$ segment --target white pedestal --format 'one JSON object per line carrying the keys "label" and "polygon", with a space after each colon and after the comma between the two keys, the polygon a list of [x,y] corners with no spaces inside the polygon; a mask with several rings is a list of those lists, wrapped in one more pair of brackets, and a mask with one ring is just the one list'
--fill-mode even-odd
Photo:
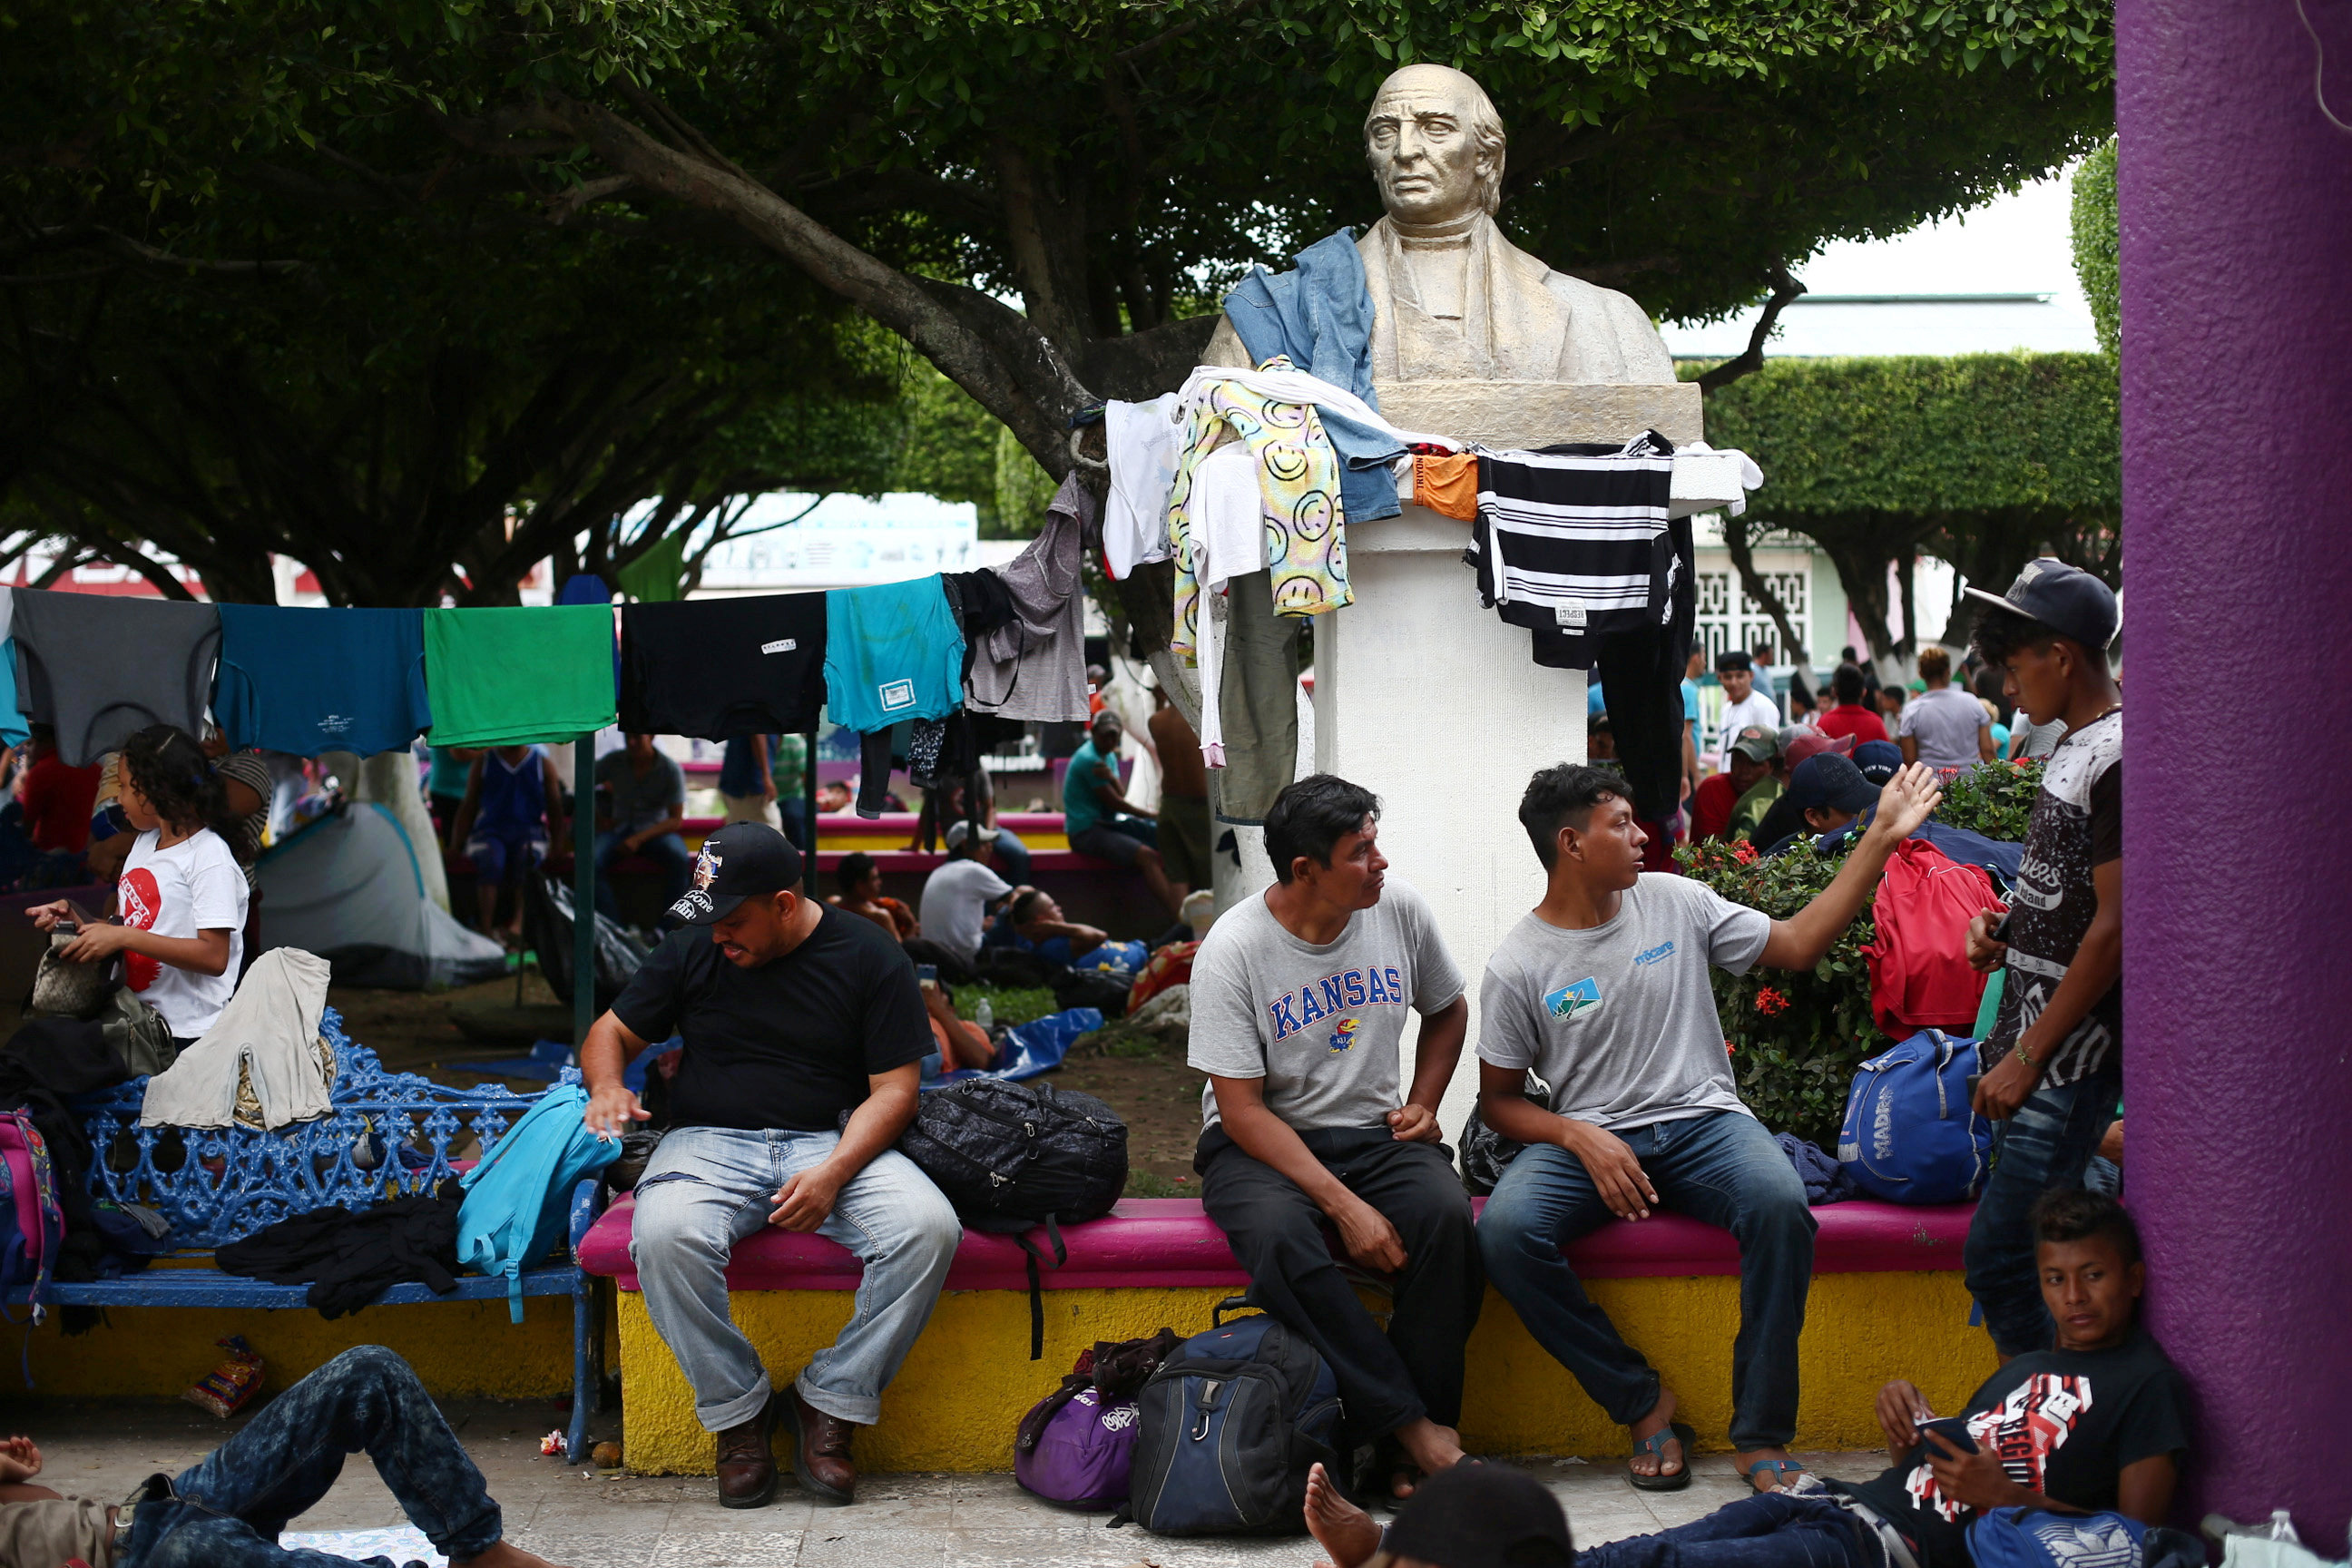
{"label": "white pedestal", "polygon": [[[1468,987],[1473,1011],[1469,1042],[1441,1110],[1448,1142],[1457,1137],[1476,1099],[1477,992],[1496,942],[1541,896],[1542,872],[1515,813],[1528,777],[1540,767],[1585,759],[1585,676],[1534,665],[1528,634],[1480,605],[1472,571],[1461,563],[1469,525],[1408,504],[1401,517],[1347,528],[1354,605],[1317,621],[1315,765],[1374,790],[1384,801],[1380,842],[1395,876],[1423,894]],[[1380,387],[1381,412],[1397,425],[1524,447],[1570,440],[1622,440],[1654,426],[1680,444],[1700,438],[1696,386],[1481,387],[1475,383]],[[1676,462],[1675,515],[1689,515],[1740,499],[1738,458],[1696,453]],[[1464,427],[1456,416],[1483,404],[1499,428]]]}

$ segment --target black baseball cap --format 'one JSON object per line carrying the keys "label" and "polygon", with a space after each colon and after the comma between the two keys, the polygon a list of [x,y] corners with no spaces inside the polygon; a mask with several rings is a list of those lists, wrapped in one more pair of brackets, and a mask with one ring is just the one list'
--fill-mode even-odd
{"label": "black baseball cap", "polygon": [[1904,765],[1900,748],[1891,742],[1876,741],[1857,744],[1850,753],[1851,759],[1866,781],[1875,786],[1882,786]]}
{"label": "black baseball cap", "polygon": [[1508,1465],[1465,1460],[1419,1483],[1385,1533],[1381,1548],[1391,1555],[1451,1568],[1570,1568],[1576,1557],[1568,1520],[1558,1500],[1530,1474]]}
{"label": "black baseball cap", "polygon": [[2004,595],[1997,595],[1971,586],[1963,592],[1979,602],[2022,615],[2095,651],[2105,652],[2119,630],[2119,605],[2114,592],[2090,573],[2047,556],[2029,561]]}
{"label": "black baseball cap", "polygon": [[1786,793],[1795,809],[1832,808],[1857,816],[1877,804],[1880,792],[1866,780],[1851,757],[1826,751],[1807,758],[1792,771]]}
{"label": "black baseball cap", "polygon": [[688,925],[708,925],[729,915],[748,898],[797,888],[803,878],[802,854],[780,831],[757,821],[730,824],[710,834],[703,842],[693,868],[688,890],[668,908],[669,917]]}

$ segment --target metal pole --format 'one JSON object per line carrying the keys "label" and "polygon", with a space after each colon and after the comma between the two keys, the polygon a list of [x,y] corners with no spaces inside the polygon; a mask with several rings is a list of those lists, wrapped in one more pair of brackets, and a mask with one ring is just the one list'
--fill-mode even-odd
{"label": "metal pole", "polygon": [[818,798],[817,744],[820,731],[812,729],[804,737],[803,803],[804,845],[804,895],[813,900],[818,898],[817,856],[820,840],[818,830]]}
{"label": "metal pole", "polygon": [[574,847],[573,1019],[575,1053],[583,1044],[596,1015],[594,975],[595,931],[595,877],[593,804],[594,734],[582,734],[574,743]]}

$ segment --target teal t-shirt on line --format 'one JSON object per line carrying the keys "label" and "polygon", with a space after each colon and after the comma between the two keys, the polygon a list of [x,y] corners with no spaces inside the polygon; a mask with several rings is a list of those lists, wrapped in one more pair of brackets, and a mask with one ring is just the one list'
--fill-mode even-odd
{"label": "teal t-shirt on line", "polygon": [[1063,800],[1066,833],[1072,836],[1102,824],[1105,816],[1097,790],[1105,778],[1117,782],[1116,762],[1108,763],[1090,739],[1068,760],[1063,781]]}

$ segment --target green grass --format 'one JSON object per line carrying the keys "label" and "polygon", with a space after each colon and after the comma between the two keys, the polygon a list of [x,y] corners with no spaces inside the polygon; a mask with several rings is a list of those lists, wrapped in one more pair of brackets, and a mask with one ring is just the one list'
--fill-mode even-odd
{"label": "green grass", "polygon": [[1199,1188],[1196,1183],[1181,1183],[1145,1170],[1130,1170],[1123,1195],[1134,1198],[1180,1198],[1199,1196]]}
{"label": "green grass", "polygon": [[994,1023],[1006,1026],[1025,1024],[1060,1011],[1050,990],[1043,987],[1024,988],[998,987],[985,983],[976,983],[955,988],[954,996],[957,1013],[965,1019],[972,1018],[982,997],[990,1001]]}

